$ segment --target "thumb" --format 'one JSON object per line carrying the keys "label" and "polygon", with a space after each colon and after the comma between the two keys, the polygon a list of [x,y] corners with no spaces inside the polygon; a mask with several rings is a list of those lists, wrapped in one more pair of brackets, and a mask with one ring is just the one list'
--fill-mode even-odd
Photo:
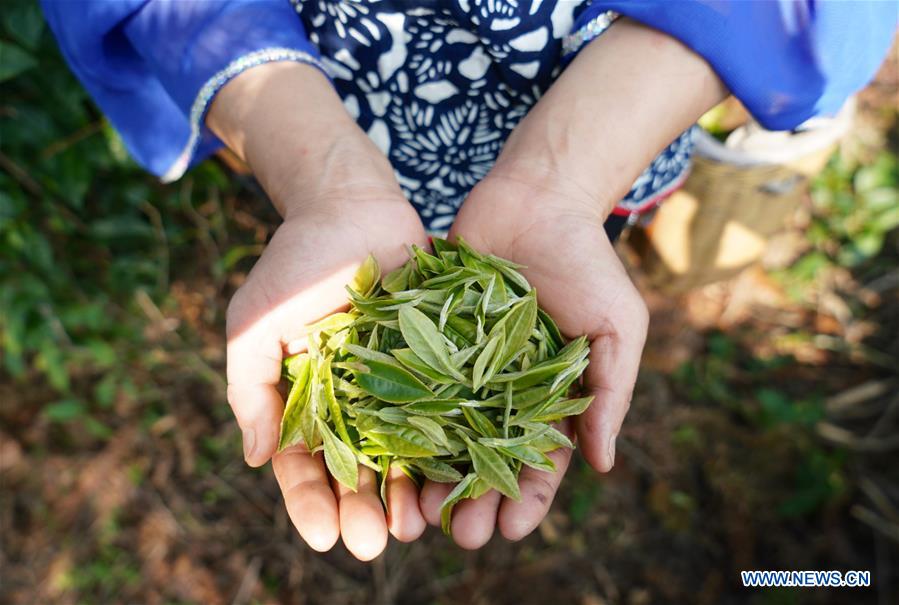
{"label": "thumb", "polygon": [[236,333],[233,311],[235,301],[229,306],[227,356],[227,398],[242,432],[244,456],[248,465],[256,467],[266,464],[278,447],[280,421],[283,410],[283,401],[277,389],[281,376],[282,348],[280,339],[266,332],[264,319]]}

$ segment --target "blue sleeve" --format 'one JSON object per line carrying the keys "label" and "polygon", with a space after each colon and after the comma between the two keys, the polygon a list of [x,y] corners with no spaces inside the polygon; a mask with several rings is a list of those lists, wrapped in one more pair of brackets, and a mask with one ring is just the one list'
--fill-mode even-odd
{"label": "blue sleeve", "polygon": [[765,128],[776,130],[792,130],[810,118],[835,114],[847,99],[870,81],[887,53],[893,38],[899,14],[895,0],[862,0],[854,2],[799,0],[596,0],[577,19],[572,32],[589,31],[592,23],[609,11],[614,11],[675,37],[706,59],[730,90]]}
{"label": "blue sleeve", "polygon": [[120,134],[130,152],[141,165],[166,180],[178,179],[186,169],[222,145],[204,125],[205,113],[215,93],[232,77],[252,66],[271,61],[289,60],[308,63],[321,68],[317,51],[306,35],[300,19],[287,0],[41,0],[45,16],[69,65]]}

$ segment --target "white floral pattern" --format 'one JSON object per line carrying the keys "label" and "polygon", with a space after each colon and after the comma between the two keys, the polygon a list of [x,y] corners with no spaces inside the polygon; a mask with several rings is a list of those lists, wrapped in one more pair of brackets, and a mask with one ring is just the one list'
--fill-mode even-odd
{"label": "white floral pattern", "polygon": [[[331,0],[292,0],[309,36],[321,51],[321,62],[351,115],[390,159],[402,188],[431,231],[447,230],[468,191],[490,170],[506,138],[562,70],[564,41],[569,49],[573,40],[588,40],[593,30],[572,32],[572,24],[586,3],[580,0],[457,0],[415,3],[386,0],[367,2]],[[636,212],[685,174],[693,139],[685,132],[648,168],[616,211],[620,214]]]}

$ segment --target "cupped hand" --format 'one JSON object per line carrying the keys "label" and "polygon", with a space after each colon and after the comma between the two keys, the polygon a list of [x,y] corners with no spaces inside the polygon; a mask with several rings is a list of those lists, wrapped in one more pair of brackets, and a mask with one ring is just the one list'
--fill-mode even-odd
{"label": "cupped hand", "polygon": [[230,302],[227,317],[227,360],[228,398],[242,431],[245,459],[252,466],[260,466],[271,460],[290,518],[305,541],[315,550],[326,551],[341,537],[349,551],[360,560],[371,560],[385,548],[388,530],[401,541],[415,540],[427,526],[419,511],[417,487],[401,472],[390,474],[388,492],[389,519],[384,513],[374,472],[360,465],[358,492],[352,492],[330,479],[321,454],[313,455],[301,444],[276,453],[283,402],[276,387],[281,379],[282,357],[303,350],[303,327],[346,306],[346,285],[371,252],[386,271],[402,264],[408,258],[404,247],[411,244],[425,245],[427,241],[420,220],[395,184],[352,183],[347,180],[338,186],[325,188],[314,199],[306,198],[280,204],[290,209],[264,252]]}
{"label": "cupped hand", "polygon": [[311,455],[302,444],[277,452],[283,401],[278,390],[284,356],[304,350],[304,327],[348,305],[345,288],[369,254],[373,254],[386,272],[406,261],[406,245],[427,243],[424,231],[416,212],[404,198],[386,158],[345,111],[333,87],[318,69],[301,63],[275,62],[253,67],[227,83],[214,99],[206,123],[250,167],[284,220],[245,281],[232,298],[227,313],[227,361],[228,399],[242,431],[246,463],[258,467],[271,460],[290,517],[302,538],[316,551],[329,550],[340,536],[351,553],[361,560],[371,560],[385,548],[388,531],[403,542],[417,538],[426,526],[419,509],[417,489],[403,473],[390,473],[387,493],[388,515],[384,512],[373,471],[360,466],[357,492],[349,491],[329,477],[321,455]]}
{"label": "cupped hand", "polygon": [[[527,266],[522,272],[537,290],[539,304],[553,317],[567,338],[585,334],[590,338],[590,363],[585,373],[584,389],[596,398],[589,409],[573,421],[580,448],[588,462],[599,472],[608,472],[614,464],[616,438],[629,406],[648,326],[648,311],[602,228],[605,212],[598,200],[573,184],[537,172],[505,171],[498,167],[474,189],[460,210],[449,237],[461,236],[475,248]],[[519,503],[492,491],[476,500],[463,501],[456,506],[452,523],[453,538],[461,547],[477,548],[488,542],[497,524],[503,537],[517,541],[532,532],[547,513],[573,452],[562,448],[550,454],[557,468],[553,474],[524,466],[519,477],[522,499]],[[421,509],[429,523],[439,524],[439,505],[450,486],[427,483],[422,490]]]}

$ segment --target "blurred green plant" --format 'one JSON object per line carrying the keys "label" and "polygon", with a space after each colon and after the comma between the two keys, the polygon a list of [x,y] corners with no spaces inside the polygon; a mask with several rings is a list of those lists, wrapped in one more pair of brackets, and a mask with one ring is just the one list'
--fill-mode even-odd
{"label": "blurred green plant", "polygon": [[775,274],[782,282],[791,298],[797,301],[808,299],[809,287],[828,274],[828,270],[838,267],[854,269],[877,256],[881,251],[889,233],[899,227],[899,157],[888,150],[881,150],[872,160],[862,159],[847,153],[835,153],[824,170],[811,184],[812,214],[806,237],[809,248],[796,262],[786,269]]}
{"label": "blurred green plant", "polygon": [[[739,339],[739,334],[707,333],[705,351],[695,359],[683,364],[673,375],[676,386],[694,404],[719,407],[729,411],[735,426],[749,426],[755,434],[779,440],[790,455],[783,458],[780,464],[794,480],[793,487],[778,495],[778,513],[784,517],[796,517],[813,513],[846,492],[844,472],[847,462],[845,453],[822,442],[815,434],[815,425],[826,417],[822,393],[808,390],[808,385],[797,382],[791,386],[784,373],[799,363],[791,356],[757,357]],[[702,438],[693,426],[683,424],[673,435],[674,443],[688,447]]]}
{"label": "blurred green plant", "polygon": [[[59,584],[57,588],[78,593],[94,595],[103,602],[111,602],[120,598],[123,591],[137,587],[141,579],[141,571],[137,554],[119,544],[122,532],[120,520],[120,511],[116,510],[97,529],[90,538],[96,543],[91,545],[94,556],[86,563],[72,567],[57,580]],[[84,544],[71,544],[72,548],[84,547]]]}
{"label": "blurred green plant", "polygon": [[815,211],[806,236],[817,251],[821,252],[832,262],[844,267],[854,267],[878,254],[882,248],[887,234],[899,226],[899,160],[896,155],[884,150],[870,164],[861,164],[845,154],[835,154],[824,171],[813,183],[811,193]]}
{"label": "blurred green plant", "polygon": [[[161,305],[168,295],[170,271],[182,259],[192,259],[185,266],[197,265],[195,248],[211,238],[209,226],[198,226],[190,198],[208,199],[233,186],[216,164],[208,162],[191,173],[180,187],[164,187],[130,160],[118,135],[95,108],[84,90],[69,72],[34,0],[5,1],[0,18],[0,271],[0,336],[3,371],[25,384],[47,390],[45,416],[51,423],[81,422],[98,438],[109,434],[108,428],[91,417],[91,411],[109,409],[120,395],[135,397],[138,391],[132,378],[135,364],[150,368],[160,364],[148,357],[144,331],[149,322],[144,310],[134,300],[139,290]],[[248,254],[246,245],[224,257],[230,266]],[[210,270],[223,275],[222,260],[209,259]]]}

